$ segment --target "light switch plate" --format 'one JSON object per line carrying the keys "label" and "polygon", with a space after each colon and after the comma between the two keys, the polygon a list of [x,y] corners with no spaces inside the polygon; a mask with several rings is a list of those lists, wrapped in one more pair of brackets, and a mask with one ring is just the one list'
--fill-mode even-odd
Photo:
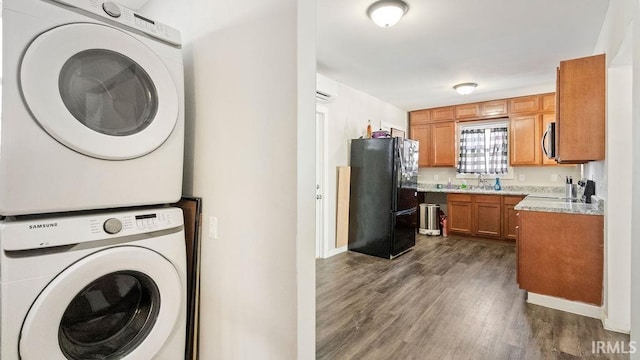
{"label": "light switch plate", "polygon": [[518,176],[518,180],[521,182],[525,181],[525,175],[523,174],[519,174]]}
{"label": "light switch plate", "polygon": [[433,176],[433,180],[435,181],[439,180],[439,176],[437,174]]}
{"label": "light switch plate", "polygon": [[557,182],[558,180],[558,175],[556,174],[552,174],[551,177],[551,181],[553,182]]}

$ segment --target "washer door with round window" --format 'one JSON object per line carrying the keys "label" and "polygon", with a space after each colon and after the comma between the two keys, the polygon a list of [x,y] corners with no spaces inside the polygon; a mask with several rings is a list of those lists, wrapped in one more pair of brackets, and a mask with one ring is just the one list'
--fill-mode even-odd
{"label": "washer door with round window", "polygon": [[138,39],[120,30],[104,25],[84,23],[75,23],[54,28],[38,36],[28,47],[23,57],[20,72],[20,83],[23,96],[34,118],[45,131],[56,140],[71,149],[87,156],[110,160],[124,160],[139,157],[154,151],[168,138],[177,123],[179,106],[178,93],[175,83],[164,64],[153,51]]}
{"label": "washer door with round window", "polygon": [[152,250],[133,246],[122,246],[99,251],[77,261],[53,279],[40,294],[31,307],[22,327],[19,345],[21,360],[59,359],[84,360],[101,359],[152,359],[162,347],[176,326],[182,305],[182,282],[176,268],[165,258]]}

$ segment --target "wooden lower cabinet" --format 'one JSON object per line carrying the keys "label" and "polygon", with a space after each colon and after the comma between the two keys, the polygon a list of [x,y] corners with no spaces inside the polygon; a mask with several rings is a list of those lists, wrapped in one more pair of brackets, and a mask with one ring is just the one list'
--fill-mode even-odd
{"label": "wooden lower cabinet", "polygon": [[472,215],[473,209],[472,204],[471,195],[461,194],[450,194],[448,197],[448,205],[447,203],[448,216],[447,221],[450,232],[465,235],[473,235],[472,224]]}
{"label": "wooden lower cabinet", "polygon": [[494,238],[501,238],[502,234],[501,223],[501,218],[502,206],[501,204],[502,196],[496,195],[473,195],[473,225],[474,235],[478,236]]}
{"label": "wooden lower cabinet", "polygon": [[518,216],[517,263],[518,281],[521,288],[534,293],[562,298],[573,301],[578,301],[598,306],[602,305],[604,234],[603,216],[527,211],[519,211]]}
{"label": "wooden lower cabinet", "polygon": [[[512,217],[513,207],[524,197],[520,196],[484,195],[459,194],[455,193],[448,195],[448,201],[447,205],[448,211],[448,223],[449,231],[453,234],[468,235],[488,238],[501,239],[508,239],[515,240],[515,227]],[[505,227],[505,218],[510,222]],[[508,199],[505,206],[504,199]]]}
{"label": "wooden lower cabinet", "polygon": [[503,201],[502,212],[503,210],[502,218],[503,228],[502,226],[503,239],[516,240],[517,236],[517,226],[518,222],[517,217],[517,213],[518,211],[513,208],[525,197],[521,196],[504,196]]}

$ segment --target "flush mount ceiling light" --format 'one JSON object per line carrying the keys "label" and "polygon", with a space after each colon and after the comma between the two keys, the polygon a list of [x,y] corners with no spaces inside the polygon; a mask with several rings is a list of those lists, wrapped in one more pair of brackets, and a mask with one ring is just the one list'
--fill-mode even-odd
{"label": "flush mount ceiling light", "polygon": [[458,84],[453,87],[460,95],[465,95],[469,94],[474,91],[474,90],[477,86],[477,84],[475,83],[460,83],[462,84]]}
{"label": "flush mount ceiling light", "polygon": [[381,27],[389,27],[395,25],[408,10],[409,6],[404,1],[398,0],[381,0],[370,5],[367,11],[368,16],[372,19],[374,23]]}

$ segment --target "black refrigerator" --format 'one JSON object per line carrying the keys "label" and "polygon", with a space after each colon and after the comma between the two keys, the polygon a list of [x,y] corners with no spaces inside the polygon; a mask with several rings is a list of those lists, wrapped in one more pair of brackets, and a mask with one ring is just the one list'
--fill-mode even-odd
{"label": "black refrigerator", "polygon": [[415,240],[418,217],[417,206],[418,142],[400,138],[380,138],[376,139],[352,139],[350,159],[351,173],[348,250],[389,259],[404,253],[415,245]]}

